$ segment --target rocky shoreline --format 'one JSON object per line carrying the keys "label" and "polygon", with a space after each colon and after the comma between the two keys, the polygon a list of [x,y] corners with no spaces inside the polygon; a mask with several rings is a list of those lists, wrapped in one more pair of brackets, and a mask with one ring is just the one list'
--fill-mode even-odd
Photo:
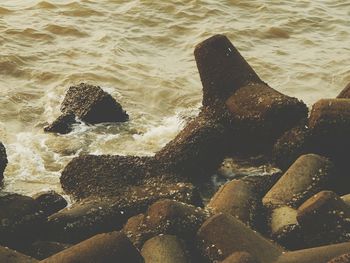
{"label": "rocky shoreline", "polygon": [[[320,100],[313,105],[310,113],[304,102],[278,92],[263,82],[230,41],[224,35],[215,35],[196,46],[194,53],[203,86],[203,98],[201,111],[174,139],[152,157],[105,155],[98,156],[88,155],[76,157],[64,168],[60,179],[63,190],[77,201],[67,209],[67,202],[55,192],[41,193],[31,198],[12,193],[0,193],[0,262],[135,262],[157,263],[208,262],[306,262],[350,262],[350,196],[348,168],[350,141],[350,84],[336,98]],[[44,130],[49,132],[68,133],[77,119],[90,123],[128,121],[128,116],[119,103],[100,88],[85,84],[80,84],[69,89],[61,107],[62,115]],[[264,163],[268,162],[281,169],[278,173],[245,174],[227,182],[206,203],[198,190],[200,184],[217,172],[225,157],[248,158],[258,155],[263,156]],[[0,143],[0,175],[5,168],[7,163],[5,147]]]}

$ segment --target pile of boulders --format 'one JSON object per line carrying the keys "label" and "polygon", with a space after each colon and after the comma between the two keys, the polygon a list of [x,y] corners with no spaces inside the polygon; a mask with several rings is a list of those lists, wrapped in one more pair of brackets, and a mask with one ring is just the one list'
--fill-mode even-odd
{"label": "pile of boulders", "polygon": [[[150,157],[107,155],[85,155],[74,158],[62,171],[61,182],[63,190],[77,201],[67,209],[63,198],[53,192],[44,193],[32,198],[8,193],[0,198],[0,244],[11,248],[0,248],[0,259],[4,258],[4,262],[36,262],[35,258],[44,262],[143,262],[158,263],[221,262],[225,263],[240,262],[277,263],[290,262],[312,263],[317,262],[349,262],[350,242],[350,179],[346,168],[350,143],[350,99],[346,98],[350,86],[338,98],[318,101],[312,108],[310,115],[306,106],[302,101],[285,95],[273,89],[263,82],[228,39],[222,35],[216,35],[199,44],[194,51],[203,87],[203,105],[199,114],[171,141],[162,149]],[[263,154],[264,159],[273,161],[281,170],[276,169],[269,173],[245,175],[227,182],[205,203],[197,187],[217,171],[225,157],[236,156],[244,158]],[[117,105],[97,90],[95,98],[88,95],[93,88],[82,83],[79,87],[71,87],[62,106],[63,119],[72,120],[76,117],[93,124],[98,116],[104,121],[111,121],[110,117],[100,117],[100,111],[90,111],[84,106],[91,103],[108,112],[109,105]]]}

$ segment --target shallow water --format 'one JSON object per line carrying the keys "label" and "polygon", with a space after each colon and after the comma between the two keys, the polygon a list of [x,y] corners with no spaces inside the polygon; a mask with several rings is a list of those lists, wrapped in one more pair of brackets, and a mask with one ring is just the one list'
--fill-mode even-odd
{"label": "shallow water", "polygon": [[[349,22],[350,0],[281,1],[265,0],[237,1],[213,0],[161,1],[135,0],[131,1],[111,0],[92,1],[88,0],[75,1],[67,0],[44,1],[24,0],[1,0],[0,6],[0,139],[7,148],[9,164],[5,173],[5,190],[29,194],[42,190],[52,189],[60,191],[59,179],[60,171],[72,157],[82,153],[138,154],[150,155],[160,148],[180,130],[186,119],[196,114],[201,100],[201,86],[193,55],[194,45],[216,33],[225,33],[263,79],[276,89],[287,94],[301,98],[309,105],[322,97],[334,97],[350,80],[350,26]],[[43,133],[43,127],[47,121],[52,121],[60,114],[59,105],[68,86],[81,82],[89,82],[100,86],[118,99],[131,117],[130,122],[120,125],[77,126],[72,134],[61,136]]]}

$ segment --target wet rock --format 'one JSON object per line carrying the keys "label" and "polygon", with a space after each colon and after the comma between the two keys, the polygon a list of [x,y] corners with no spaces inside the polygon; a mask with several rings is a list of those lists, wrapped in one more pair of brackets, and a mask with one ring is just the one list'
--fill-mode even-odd
{"label": "wet rock", "polygon": [[350,263],[350,253],[346,253],[348,254],[344,254],[337,257],[327,262],[330,263]]}
{"label": "wet rock", "polygon": [[344,89],[338,94],[337,98],[344,98],[349,99],[350,97],[350,83],[348,83]]}
{"label": "wet rock", "polygon": [[39,193],[33,196],[34,200],[35,200],[39,203],[40,209],[45,214],[43,215],[48,216],[66,207],[67,205],[67,201],[60,195],[54,191],[49,191],[45,192]]}
{"label": "wet rock", "polygon": [[273,263],[296,263],[294,262],[303,263],[326,263],[333,258],[342,254],[350,252],[350,242],[344,243],[313,248],[300,250],[289,252],[284,253]]}
{"label": "wet rock", "polygon": [[196,46],[194,53],[203,88],[203,107],[211,107],[225,102],[227,98],[239,88],[250,82],[262,82],[258,76],[225,35],[214,35]]}
{"label": "wet rock", "polygon": [[92,196],[75,203],[70,207],[50,216],[48,220],[48,239],[51,240],[69,243],[75,243],[85,239],[95,234],[120,229],[129,218],[140,213],[145,212],[149,205],[162,198],[167,198],[189,203],[197,202],[197,197],[198,193],[193,185],[188,183],[161,183],[154,181],[155,184],[127,187],[124,192],[120,192],[114,196],[108,196],[102,197]]}
{"label": "wet rock", "polygon": [[257,263],[259,262],[248,253],[246,252],[235,252],[232,254],[223,261],[220,263]]}
{"label": "wet rock", "polygon": [[8,249],[10,248],[0,246],[0,262],[9,263],[33,263],[40,262],[35,259],[28,256],[20,253],[14,250]]}
{"label": "wet rock", "polygon": [[188,177],[194,179],[209,175],[217,169],[225,154],[225,149],[224,145],[226,136],[226,130],[224,126],[217,121],[217,119],[212,119],[208,116],[202,113],[202,114],[189,123],[178,135],[163,148],[155,154],[155,161],[159,163],[159,166],[169,172],[174,173],[183,177]]}
{"label": "wet rock", "polygon": [[45,222],[45,219],[38,203],[33,199],[29,197],[16,194],[7,194],[0,197],[0,241],[1,245],[8,246],[15,249],[20,248],[32,242],[36,237],[37,239]]}
{"label": "wet rock", "polygon": [[7,165],[8,161],[7,158],[6,150],[3,144],[0,141],[0,184],[2,184],[3,176],[3,174]]}
{"label": "wet rock", "polygon": [[309,246],[317,246],[348,241],[350,241],[350,209],[341,198],[331,191],[322,191],[310,198],[298,208],[298,212],[297,219],[302,228],[305,239]]}
{"label": "wet rock", "polygon": [[73,124],[76,123],[75,116],[73,113],[69,112],[67,113],[65,113],[60,116],[52,123],[47,126],[44,127],[44,131],[47,132],[57,133],[62,134],[66,134],[70,133],[73,129]]}
{"label": "wet rock", "polygon": [[85,122],[93,124],[105,122],[124,122],[128,120],[128,116],[121,106],[111,95],[104,91],[100,87],[82,83],[76,86],[71,86],[68,90],[64,99],[61,106],[61,111],[64,113],[72,113],[80,119]]}
{"label": "wet rock", "polygon": [[272,158],[276,165],[284,171],[288,169],[295,161],[298,157],[309,152],[309,147],[310,149],[309,142],[310,132],[306,122],[303,121],[302,123],[287,131],[277,140],[273,147]]}
{"label": "wet rock", "polygon": [[205,210],[185,203],[164,199],[166,200],[161,200],[153,204],[149,207],[145,216],[139,215],[133,218],[130,218],[124,227],[124,231],[135,246],[140,247],[148,239],[160,234],[166,234],[175,235],[186,241],[193,241],[195,234],[200,226],[209,215]]}
{"label": "wet rock", "polygon": [[303,119],[307,118],[308,109],[304,103],[295,98],[289,97],[273,89],[264,83],[249,83],[239,89],[227,99],[226,104],[228,110],[231,114],[231,120],[233,128],[233,134],[237,134],[233,138],[233,147],[241,152],[247,151],[250,152],[260,152],[269,151],[276,139],[287,130],[293,127]]}
{"label": "wet rock", "polygon": [[264,206],[271,209],[282,206],[288,206],[296,208],[303,202],[314,194],[325,188],[332,178],[333,174],[333,164],[329,159],[315,154],[307,154],[299,157],[263,198],[263,202]]}
{"label": "wet rock", "polygon": [[146,263],[191,263],[189,255],[185,247],[184,242],[175,236],[171,235],[161,235],[152,238],[146,241],[141,251],[141,253]]}
{"label": "wet rock", "polygon": [[242,221],[246,225],[251,227],[255,225],[256,217],[258,213],[259,208],[259,204],[258,197],[252,186],[245,182],[241,180],[233,180],[220,187],[218,191],[213,197],[210,201],[207,206],[214,214],[219,213],[226,213],[237,218]]}
{"label": "wet rock", "polygon": [[348,135],[350,131],[350,99],[322,99],[315,103],[312,108],[309,119],[309,124],[312,134],[312,139],[311,144],[314,150],[320,153],[331,157],[336,160],[339,159],[346,158],[350,144],[350,140]]}
{"label": "wet rock", "polygon": [[25,254],[30,256],[39,260],[42,260],[51,256],[72,246],[71,245],[56,242],[44,241],[36,241],[27,248],[24,252]]}
{"label": "wet rock", "polygon": [[249,228],[241,222],[230,215],[224,214],[217,214],[206,220],[199,230],[197,236],[202,248],[203,252],[212,261],[219,260],[217,261],[223,260],[235,252],[247,251],[260,262],[265,263],[270,263],[277,259],[284,251],[281,247],[264,238],[260,235]]}
{"label": "wet rock", "polygon": [[303,239],[302,232],[301,228],[297,221],[297,210],[286,206],[281,206],[283,207],[276,208],[272,210],[269,222],[271,234],[272,239],[284,247],[288,249],[293,250],[304,248],[305,244]]}
{"label": "wet rock", "polygon": [[97,235],[76,245],[71,247],[56,254],[40,262],[47,263],[54,263],[58,262],[62,263],[91,262],[102,262],[106,263],[111,262],[129,262],[142,263],[143,259],[137,250],[131,243],[123,233],[119,232],[111,232]]}

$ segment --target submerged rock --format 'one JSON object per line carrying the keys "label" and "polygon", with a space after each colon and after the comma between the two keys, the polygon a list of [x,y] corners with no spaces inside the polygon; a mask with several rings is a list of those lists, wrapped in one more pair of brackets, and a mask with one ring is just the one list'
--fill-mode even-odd
{"label": "submerged rock", "polygon": [[52,123],[44,127],[44,131],[46,132],[50,132],[62,134],[66,134],[72,131],[73,129],[72,125],[75,123],[76,123],[75,116],[72,112],[67,112],[69,113],[65,113],[60,116]]}
{"label": "submerged rock", "polygon": [[77,117],[85,122],[93,124],[105,122],[123,122],[128,120],[128,116],[121,106],[111,95],[104,91],[100,87],[82,83],[75,86],[71,86],[68,90],[64,99],[61,106],[61,110],[64,114],[71,113],[75,114]]}
{"label": "submerged rock", "polygon": [[0,185],[2,182],[3,178],[3,174],[8,163],[7,157],[6,150],[3,144],[0,141]]}

